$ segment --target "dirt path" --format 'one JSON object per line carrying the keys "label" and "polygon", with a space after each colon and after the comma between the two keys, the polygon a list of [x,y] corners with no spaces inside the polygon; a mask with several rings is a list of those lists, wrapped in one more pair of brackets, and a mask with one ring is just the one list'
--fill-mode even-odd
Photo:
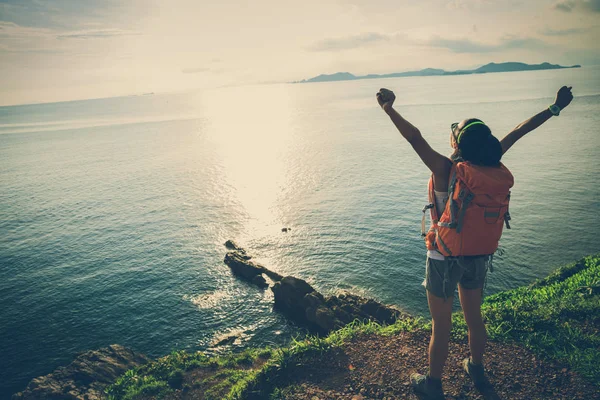
{"label": "dirt path", "polygon": [[[374,335],[368,335],[357,337],[333,354],[306,358],[284,377],[278,397],[282,399],[316,400],[341,399],[357,400],[376,399],[417,399],[408,383],[410,374],[416,371],[426,373],[429,333],[419,331],[386,337]],[[600,399],[598,388],[568,369],[554,363],[536,358],[534,354],[519,346],[489,342],[484,363],[494,390],[484,394],[478,392],[460,367],[460,363],[468,354],[468,347],[465,340],[459,343],[452,342],[443,380],[446,399],[501,399],[506,400],[531,399],[576,399],[587,400]]]}

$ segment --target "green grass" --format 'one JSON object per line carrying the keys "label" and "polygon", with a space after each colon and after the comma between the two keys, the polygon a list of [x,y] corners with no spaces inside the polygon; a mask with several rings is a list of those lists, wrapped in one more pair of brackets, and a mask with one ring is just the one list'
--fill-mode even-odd
{"label": "green grass", "polygon": [[117,379],[115,383],[105,390],[110,400],[132,400],[152,396],[160,398],[182,387],[184,373],[201,367],[211,372],[208,383],[214,383],[209,391],[205,394],[207,398],[222,399],[221,393],[226,388],[234,385],[241,380],[247,379],[247,375],[252,375],[252,371],[246,370],[258,359],[269,359],[274,351],[265,347],[264,349],[248,349],[240,353],[227,355],[216,358],[210,358],[202,353],[188,353],[184,351],[175,351],[168,355],[160,358],[147,364],[130,370]]}
{"label": "green grass", "polygon": [[[600,297],[597,292],[600,285],[600,255],[586,257],[579,261],[561,268],[546,278],[526,287],[522,287],[492,295],[485,299],[482,308],[489,336],[492,340],[518,342],[539,355],[564,363],[593,382],[600,382],[600,369],[597,361],[600,357],[600,339],[598,332],[600,325]],[[467,330],[462,313],[457,313],[453,316],[454,334],[460,336],[466,335]]]}
{"label": "green grass", "polygon": [[218,400],[222,399],[224,394],[227,395],[238,382],[242,382],[253,377],[252,372],[236,369],[225,369],[204,380],[203,382],[209,389],[204,392],[204,395],[207,400]]}
{"label": "green grass", "polygon": [[[537,354],[564,363],[593,382],[600,382],[600,342],[598,332],[600,321],[600,254],[588,257],[560,269],[548,277],[529,286],[507,291],[490,296],[483,301],[482,309],[490,338],[494,340],[520,343]],[[356,321],[325,337],[310,336],[302,340],[293,340],[287,348],[273,349],[250,349],[238,354],[232,354],[217,358],[209,358],[200,353],[175,352],[152,363],[129,371],[106,390],[112,399],[133,399],[153,395],[158,398],[174,389],[181,381],[177,371],[188,371],[195,368],[209,368],[215,373],[205,381],[213,386],[204,394],[208,399],[224,398],[230,400],[268,398],[282,392],[277,387],[281,376],[291,367],[296,367],[303,357],[325,353],[342,346],[353,337],[364,334],[391,335],[419,329],[430,329],[430,322],[420,318],[407,318],[386,327],[376,323]],[[453,336],[465,338],[467,328],[461,312],[453,314]],[[248,369],[258,357],[268,360],[258,369]]]}

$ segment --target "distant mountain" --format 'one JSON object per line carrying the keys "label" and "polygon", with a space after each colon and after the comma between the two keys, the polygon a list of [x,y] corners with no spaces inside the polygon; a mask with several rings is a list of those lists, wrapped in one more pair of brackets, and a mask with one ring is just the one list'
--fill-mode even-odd
{"label": "distant mountain", "polygon": [[558,69],[569,68],[579,68],[581,65],[576,65],[569,67],[551,64],[547,62],[540,64],[528,64],[517,62],[507,62],[498,64],[494,63],[490,63],[483,66],[475,70],[474,69],[474,73],[482,73],[505,72],[523,71],[534,70]]}
{"label": "distant mountain", "polygon": [[322,74],[316,77],[314,77],[308,80],[302,81],[303,82],[316,82],[333,81],[352,80],[359,79],[359,78],[350,73],[346,72],[339,72],[337,73],[332,74],[326,75],[328,74]]}
{"label": "distant mountain", "polygon": [[580,65],[567,66],[563,66],[552,64],[545,62],[541,64],[528,64],[517,62],[507,62],[503,63],[490,63],[473,70],[468,70],[446,71],[442,69],[427,68],[417,71],[413,71],[385,74],[370,74],[362,76],[356,76],[348,72],[340,72],[332,74],[324,74],[305,80],[294,82],[295,83],[304,83],[366,79],[389,78],[396,77],[419,76],[465,75],[466,74],[474,74],[504,72],[529,71],[534,70],[560,69],[569,68],[580,68]]}

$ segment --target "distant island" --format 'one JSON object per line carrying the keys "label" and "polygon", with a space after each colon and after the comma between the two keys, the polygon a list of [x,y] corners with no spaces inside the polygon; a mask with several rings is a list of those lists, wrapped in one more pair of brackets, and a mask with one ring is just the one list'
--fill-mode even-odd
{"label": "distant island", "polygon": [[442,69],[427,68],[417,71],[402,72],[386,74],[372,74],[361,76],[356,76],[348,72],[340,72],[332,74],[322,74],[312,78],[294,82],[292,83],[303,83],[352,80],[367,79],[389,78],[398,77],[423,76],[463,75],[472,74],[525,71],[573,68],[580,68],[580,65],[566,66],[562,66],[545,62],[541,64],[529,64],[517,62],[507,62],[503,63],[490,63],[473,70],[468,70],[446,71]]}

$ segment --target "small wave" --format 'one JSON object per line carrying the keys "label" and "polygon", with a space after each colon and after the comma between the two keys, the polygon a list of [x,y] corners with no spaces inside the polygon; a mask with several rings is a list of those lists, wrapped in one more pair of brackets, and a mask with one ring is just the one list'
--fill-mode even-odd
{"label": "small wave", "polygon": [[198,116],[188,115],[186,116],[172,116],[132,118],[106,119],[73,120],[40,122],[30,123],[18,123],[0,124],[0,134],[34,133],[41,132],[47,132],[64,131],[91,128],[111,126],[131,125],[145,123],[151,123],[175,121],[192,120],[198,119]]}
{"label": "small wave", "polygon": [[209,293],[197,295],[184,295],[182,300],[189,301],[196,306],[201,309],[208,309],[216,307],[224,302],[224,301],[232,298],[231,294],[225,291],[218,291]]}
{"label": "small wave", "polygon": [[219,353],[226,350],[227,348],[244,346],[253,336],[257,328],[254,324],[251,326],[242,326],[219,331],[214,334],[211,339],[206,350],[207,353]]}

